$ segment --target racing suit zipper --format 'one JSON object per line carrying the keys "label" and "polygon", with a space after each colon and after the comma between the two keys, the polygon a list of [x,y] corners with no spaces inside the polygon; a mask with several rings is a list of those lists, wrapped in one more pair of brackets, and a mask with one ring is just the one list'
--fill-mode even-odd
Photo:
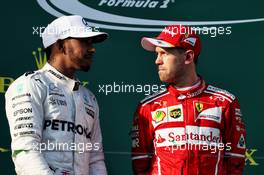
{"label": "racing suit zipper", "polygon": [[[188,111],[187,100],[185,97],[184,101],[186,113],[185,122],[185,129],[186,127],[186,126],[188,123]],[[188,148],[189,150],[188,146],[189,148],[188,143],[189,145],[188,140],[187,138],[187,151],[186,149],[187,153],[187,160],[184,160],[184,166],[188,166],[187,164],[188,162],[189,156],[189,152]],[[186,171],[187,173],[186,174],[188,175],[188,167],[186,167]],[[186,129],[185,130],[186,133]],[[188,134],[188,131],[187,132]]]}
{"label": "racing suit zipper", "polygon": [[184,162],[182,166],[181,167],[180,175],[183,175],[183,170],[186,165],[186,160],[184,160]]}
{"label": "racing suit zipper", "polygon": [[[72,114],[73,122],[75,125],[76,115],[76,106],[75,102],[74,93],[75,92],[71,91],[72,99],[72,105],[73,103],[72,110]],[[75,163],[75,150],[73,150],[72,154],[73,152],[73,163],[72,161],[73,172],[75,175],[74,161]],[[75,145],[75,132],[73,138],[73,142]]]}

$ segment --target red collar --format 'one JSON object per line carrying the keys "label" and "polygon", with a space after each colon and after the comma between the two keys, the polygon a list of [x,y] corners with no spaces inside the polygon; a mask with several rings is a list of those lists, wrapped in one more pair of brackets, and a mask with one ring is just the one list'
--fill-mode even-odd
{"label": "red collar", "polygon": [[171,94],[175,96],[179,100],[183,100],[187,98],[191,98],[196,96],[202,93],[203,91],[206,87],[207,86],[204,80],[200,79],[201,83],[197,86],[187,90],[184,90],[184,91],[176,89],[173,85],[169,85],[168,90],[170,93]]}

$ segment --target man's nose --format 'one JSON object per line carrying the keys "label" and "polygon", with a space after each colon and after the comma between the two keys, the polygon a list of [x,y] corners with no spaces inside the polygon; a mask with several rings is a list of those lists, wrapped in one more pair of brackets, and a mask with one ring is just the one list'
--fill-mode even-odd
{"label": "man's nose", "polygon": [[155,61],[155,64],[158,65],[162,64],[162,60],[160,56],[161,55],[157,55],[157,57]]}

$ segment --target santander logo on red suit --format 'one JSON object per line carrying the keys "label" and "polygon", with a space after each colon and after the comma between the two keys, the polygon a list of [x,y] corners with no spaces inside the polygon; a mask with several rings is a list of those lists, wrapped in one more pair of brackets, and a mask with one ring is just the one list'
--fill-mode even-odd
{"label": "santander logo on red suit", "polygon": [[[220,137],[220,133],[219,129],[215,128],[207,127],[202,127],[196,126],[188,125],[185,127],[180,127],[168,128],[160,129],[155,131],[156,139],[156,145],[157,147],[170,146],[178,146],[183,145],[188,143],[189,144],[209,145],[216,144],[220,143],[221,139]],[[160,142],[162,137],[163,142]]]}

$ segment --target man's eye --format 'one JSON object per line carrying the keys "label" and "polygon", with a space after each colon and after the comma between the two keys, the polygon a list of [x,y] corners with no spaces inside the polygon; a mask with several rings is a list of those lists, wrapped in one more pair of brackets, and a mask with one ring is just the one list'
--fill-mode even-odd
{"label": "man's eye", "polygon": [[161,54],[161,55],[165,53],[163,52],[157,52],[157,54]]}
{"label": "man's eye", "polygon": [[168,55],[170,53],[166,52],[161,52],[161,55]]}

